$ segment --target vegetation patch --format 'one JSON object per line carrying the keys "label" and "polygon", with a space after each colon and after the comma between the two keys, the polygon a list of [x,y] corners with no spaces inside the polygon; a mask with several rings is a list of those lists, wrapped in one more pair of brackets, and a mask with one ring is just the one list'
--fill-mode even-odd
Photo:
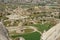
{"label": "vegetation patch", "polygon": [[17,34],[19,35],[13,35],[11,36],[12,38],[23,37],[26,39],[24,40],[40,40],[40,38],[41,34],[37,32],[32,32],[34,33],[22,34],[24,35]]}
{"label": "vegetation patch", "polygon": [[33,29],[24,29],[25,33],[30,33],[34,31]]}
{"label": "vegetation patch", "polygon": [[50,23],[46,23],[44,24],[33,24],[32,26],[36,27],[40,32],[44,32],[44,29],[46,31],[50,29],[53,25]]}

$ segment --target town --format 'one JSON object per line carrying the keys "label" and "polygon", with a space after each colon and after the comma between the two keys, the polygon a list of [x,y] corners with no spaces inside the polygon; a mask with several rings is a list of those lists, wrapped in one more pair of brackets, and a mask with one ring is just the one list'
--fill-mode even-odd
{"label": "town", "polygon": [[[59,25],[60,27],[60,6],[58,1],[58,3],[53,1],[54,2],[46,0],[40,1],[42,0],[35,1],[37,0],[33,1],[35,0],[32,1],[30,0],[31,1],[27,0],[23,1],[25,0],[16,0],[14,1],[10,0],[12,1],[8,0],[1,0],[3,1],[0,0],[1,4],[0,5],[0,36],[1,34],[0,38],[1,36],[0,40],[60,40],[60,30],[59,32],[60,28]],[[46,3],[45,5],[45,2],[49,2],[51,3]],[[40,3],[41,1],[42,3],[43,4]]]}

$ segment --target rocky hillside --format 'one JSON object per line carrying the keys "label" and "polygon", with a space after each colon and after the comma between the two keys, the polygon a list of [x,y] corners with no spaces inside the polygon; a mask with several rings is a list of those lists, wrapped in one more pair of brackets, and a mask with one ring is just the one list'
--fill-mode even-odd
{"label": "rocky hillside", "polygon": [[8,34],[7,30],[0,21],[0,40],[10,40],[8,38]]}

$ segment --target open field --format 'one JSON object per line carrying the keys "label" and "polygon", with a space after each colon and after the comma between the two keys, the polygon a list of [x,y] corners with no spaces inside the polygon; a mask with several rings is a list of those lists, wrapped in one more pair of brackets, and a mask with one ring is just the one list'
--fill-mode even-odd
{"label": "open field", "polygon": [[40,38],[41,34],[37,32],[33,32],[35,33],[30,33],[21,35],[19,34],[13,35],[11,36],[14,40],[14,38],[23,37],[27,40],[40,40]]}

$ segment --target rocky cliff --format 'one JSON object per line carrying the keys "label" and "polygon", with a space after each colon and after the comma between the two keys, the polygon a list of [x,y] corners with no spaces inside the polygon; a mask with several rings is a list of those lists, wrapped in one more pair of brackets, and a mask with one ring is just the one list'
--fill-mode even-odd
{"label": "rocky cliff", "polygon": [[1,22],[0,23],[0,40],[9,40],[8,37],[8,31],[7,30]]}

